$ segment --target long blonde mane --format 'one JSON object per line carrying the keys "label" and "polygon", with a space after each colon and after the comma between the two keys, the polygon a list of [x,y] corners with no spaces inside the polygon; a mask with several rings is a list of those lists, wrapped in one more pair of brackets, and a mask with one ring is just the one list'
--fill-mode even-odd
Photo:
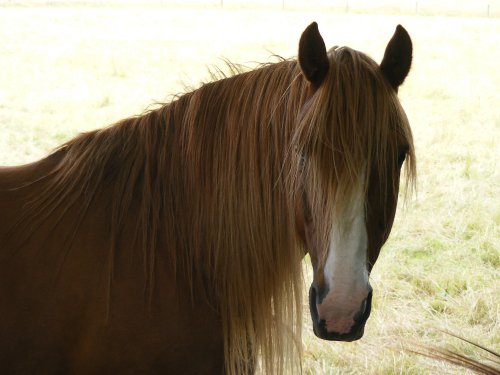
{"label": "long blonde mane", "polygon": [[[133,218],[136,224],[135,244],[143,249],[145,284],[151,297],[153,288],[163,288],[154,283],[155,258],[160,251],[168,256],[171,272],[189,281],[188,290],[205,290],[206,297],[218,312],[222,321],[226,372],[230,374],[248,374],[260,366],[268,374],[288,373],[300,367],[301,356],[302,286],[301,260],[305,252],[296,235],[294,218],[295,200],[305,177],[322,187],[331,186],[330,191],[320,191],[310,199],[318,206],[338,207],[338,199],[348,196],[354,185],[361,166],[375,165],[382,170],[386,167],[386,153],[394,151],[395,140],[389,124],[394,124],[410,145],[407,175],[414,176],[413,147],[408,123],[396,97],[372,60],[360,53],[347,48],[329,52],[331,67],[325,82],[312,97],[308,98],[307,84],[296,61],[284,61],[204,85],[172,102],[138,117],[126,119],[108,128],[80,135],[62,146],[57,152],[64,153],[63,161],[43,180],[50,181],[20,221],[33,223],[46,220],[54,209],[64,204],[68,213],[74,201],[83,201],[80,212],[70,214],[84,216],[96,195],[108,188],[111,204],[110,219],[112,244],[109,259],[111,284],[113,272],[113,256],[125,222]],[[300,155],[320,155],[321,176],[304,175],[300,166]],[[331,217],[320,219],[326,228]]]}

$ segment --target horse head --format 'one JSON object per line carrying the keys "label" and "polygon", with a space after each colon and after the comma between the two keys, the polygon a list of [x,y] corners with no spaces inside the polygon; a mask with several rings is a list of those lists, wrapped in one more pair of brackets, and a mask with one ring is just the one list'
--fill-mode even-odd
{"label": "horse head", "polygon": [[372,291],[369,280],[371,270],[392,228],[397,204],[401,169],[406,158],[406,173],[411,179],[415,172],[413,142],[407,118],[397,98],[397,91],[410,70],[412,55],[411,38],[403,27],[398,26],[386,49],[383,62],[379,65],[365,55],[346,47],[327,50],[315,22],[302,33],[299,45],[299,62],[303,76],[308,83],[309,95],[300,116],[295,138],[300,160],[296,209],[297,230],[311,259],[314,275],[309,294],[309,304],[315,335],[326,340],[352,341],[361,338],[371,309]]}

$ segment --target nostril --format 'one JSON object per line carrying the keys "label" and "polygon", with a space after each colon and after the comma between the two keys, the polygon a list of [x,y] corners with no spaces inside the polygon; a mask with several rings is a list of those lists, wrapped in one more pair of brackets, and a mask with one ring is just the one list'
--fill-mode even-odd
{"label": "nostril", "polygon": [[313,282],[312,287],[314,287],[316,299],[316,304],[318,305],[322,304],[322,303],[324,299],[327,295],[329,291],[329,289],[327,285],[320,286]]}
{"label": "nostril", "polygon": [[309,305],[310,309],[311,317],[314,322],[318,322],[319,321],[319,317],[316,304],[317,296],[317,292],[316,288],[314,284],[312,284],[309,291]]}
{"label": "nostril", "polygon": [[372,297],[372,289],[370,286],[370,291],[367,297],[362,303],[360,308],[357,314],[355,315],[354,320],[357,322],[363,322],[367,320],[370,314],[371,309]]}
{"label": "nostril", "polygon": [[367,299],[365,299],[362,303],[360,308],[354,317],[354,320],[357,322],[361,320],[366,310],[367,303]]}
{"label": "nostril", "polygon": [[309,305],[312,319],[317,323],[321,323],[321,320],[319,316],[318,307],[323,301],[323,300],[328,293],[328,288],[323,288],[319,286],[315,283],[312,283],[309,292]]}

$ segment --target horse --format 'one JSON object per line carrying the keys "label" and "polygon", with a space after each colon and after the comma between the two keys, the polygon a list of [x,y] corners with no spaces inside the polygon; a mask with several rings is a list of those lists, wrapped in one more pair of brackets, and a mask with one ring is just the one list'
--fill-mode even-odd
{"label": "horse", "polygon": [[393,224],[401,176],[412,186],[416,170],[411,128],[396,93],[410,71],[413,44],[406,30],[399,25],[387,46],[380,66],[365,54],[343,46],[327,50],[316,23],[310,24],[300,36],[297,59],[285,59],[209,82],[145,113],[75,137],[33,164],[0,168],[0,368],[3,373],[140,374],[250,374],[260,371],[276,375],[301,370],[302,270],[304,255],[309,254],[314,274],[309,293],[309,305],[314,333],[323,340],[352,341],[362,337],[373,299],[368,277]]}

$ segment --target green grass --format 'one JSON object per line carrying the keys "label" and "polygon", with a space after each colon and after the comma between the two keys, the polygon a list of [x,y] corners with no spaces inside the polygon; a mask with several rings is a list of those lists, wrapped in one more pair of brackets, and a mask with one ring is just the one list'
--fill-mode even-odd
{"label": "green grass", "polygon": [[[499,307],[500,283],[500,146],[500,77],[499,20],[489,19],[336,14],[325,12],[144,8],[93,8],[0,8],[0,165],[24,163],[35,160],[79,132],[107,125],[124,117],[140,113],[154,102],[166,102],[173,95],[208,78],[207,66],[222,65],[221,56],[240,63],[267,61],[272,52],[287,57],[295,55],[300,33],[313,19],[317,21],[328,45],[348,45],[366,52],[379,61],[396,25],[401,22],[412,35],[415,50],[413,68],[399,95],[411,121],[417,149],[419,179],[417,197],[399,210],[391,237],[373,271],[374,305],[363,339],[353,343],[336,343],[321,341],[314,337],[304,300],[304,374],[416,374],[463,373],[454,367],[405,352],[402,348],[412,342],[455,348],[476,355],[476,351],[434,328],[447,329],[495,350],[500,350]],[[306,263],[305,268],[310,282],[310,269]]]}

